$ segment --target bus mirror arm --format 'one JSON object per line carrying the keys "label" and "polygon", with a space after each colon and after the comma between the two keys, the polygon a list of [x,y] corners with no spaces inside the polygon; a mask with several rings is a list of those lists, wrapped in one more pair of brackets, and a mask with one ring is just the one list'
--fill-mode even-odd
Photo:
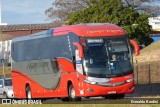
{"label": "bus mirror arm", "polygon": [[80,58],[84,58],[84,55],[82,45],[77,42],[73,42],[73,46],[74,44],[78,49],[79,56]]}
{"label": "bus mirror arm", "polygon": [[139,46],[137,42],[133,40],[130,40],[130,43],[134,46],[134,50],[137,57],[140,53],[139,50]]}

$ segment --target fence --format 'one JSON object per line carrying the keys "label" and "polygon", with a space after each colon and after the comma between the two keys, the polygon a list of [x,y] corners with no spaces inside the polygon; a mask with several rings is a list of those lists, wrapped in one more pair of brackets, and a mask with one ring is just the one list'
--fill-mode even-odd
{"label": "fence", "polygon": [[160,83],[160,61],[156,61],[152,62],[138,62],[134,63],[134,75],[135,75],[134,77],[135,83],[139,84],[143,84],[156,83]]}

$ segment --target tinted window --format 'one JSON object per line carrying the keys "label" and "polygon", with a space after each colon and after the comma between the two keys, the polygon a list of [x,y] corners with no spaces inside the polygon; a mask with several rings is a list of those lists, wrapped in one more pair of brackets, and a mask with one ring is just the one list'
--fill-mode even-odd
{"label": "tinted window", "polygon": [[14,44],[14,52],[13,49],[13,44],[12,47],[12,56],[13,60],[17,61],[21,61],[36,60],[52,58],[63,57],[68,59],[71,60],[74,55],[75,46],[73,46],[72,42],[75,42],[79,40],[79,38],[73,34],[69,34],[71,35],[55,36],[50,36],[48,37],[35,39],[22,41],[16,42]]}

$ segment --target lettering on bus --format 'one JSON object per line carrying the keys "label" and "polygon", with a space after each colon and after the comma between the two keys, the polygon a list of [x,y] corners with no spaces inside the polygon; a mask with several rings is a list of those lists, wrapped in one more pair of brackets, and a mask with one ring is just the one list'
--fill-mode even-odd
{"label": "lettering on bus", "polygon": [[28,64],[27,67],[29,70],[40,68],[44,68],[42,69],[49,67],[49,62],[32,62]]}
{"label": "lettering on bus", "polygon": [[86,30],[88,31],[84,31],[88,34],[91,33],[89,34],[99,33],[103,33],[116,32],[123,32],[120,30]]}
{"label": "lettering on bus", "polygon": [[103,43],[104,42],[103,39],[87,39],[87,43]]}

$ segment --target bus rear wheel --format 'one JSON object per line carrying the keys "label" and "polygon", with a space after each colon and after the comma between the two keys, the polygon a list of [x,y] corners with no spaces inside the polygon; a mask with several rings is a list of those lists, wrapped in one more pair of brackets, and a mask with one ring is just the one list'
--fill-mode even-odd
{"label": "bus rear wheel", "polygon": [[32,95],[30,87],[31,86],[27,86],[26,89],[26,98],[28,99],[32,99]]}
{"label": "bus rear wheel", "polygon": [[81,97],[76,97],[74,88],[72,84],[70,85],[69,86],[69,101],[81,101]]}

